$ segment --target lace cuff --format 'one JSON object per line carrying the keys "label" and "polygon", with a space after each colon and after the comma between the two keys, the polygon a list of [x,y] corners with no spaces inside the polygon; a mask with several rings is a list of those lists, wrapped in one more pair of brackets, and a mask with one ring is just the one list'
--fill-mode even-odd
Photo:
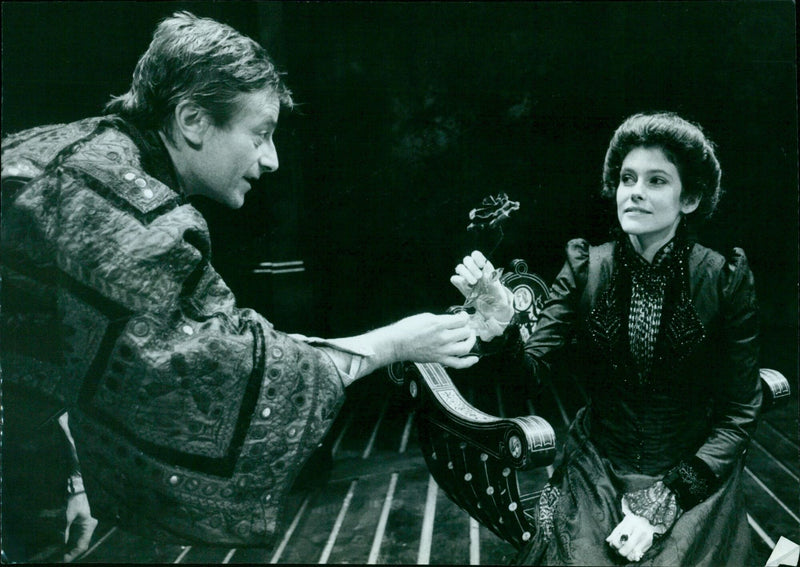
{"label": "lace cuff", "polygon": [[636,491],[623,495],[623,502],[633,514],[647,519],[656,529],[657,533],[662,534],[669,530],[682,512],[677,502],[676,494],[661,481],[657,481],[654,485],[648,488]]}
{"label": "lace cuff", "polygon": [[706,499],[717,487],[718,479],[708,465],[694,455],[690,460],[681,462],[664,476],[663,483],[676,494],[678,505],[684,510],[688,510]]}

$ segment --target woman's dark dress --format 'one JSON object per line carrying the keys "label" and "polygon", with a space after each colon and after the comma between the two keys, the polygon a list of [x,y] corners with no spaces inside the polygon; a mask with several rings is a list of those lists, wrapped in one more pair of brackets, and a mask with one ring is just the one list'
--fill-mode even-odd
{"label": "woman's dark dress", "polygon": [[[625,238],[593,248],[584,240],[572,240],[567,247],[567,261],[556,279],[535,331],[525,345],[526,360],[536,374],[549,366],[550,356],[576,335],[584,368],[589,403],[575,417],[556,469],[538,505],[539,527],[525,560],[534,564],[614,565],[627,563],[604,540],[622,519],[621,499],[624,494],[649,487],[661,479],[677,493],[683,513],[664,537],[658,537],[638,565],[719,565],[746,561],[749,535],[740,483],[744,454],[761,405],[758,354],[758,319],[753,277],[743,252],[736,248],[728,258],[686,239],[681,229],[677,238],[646,267]],[[641,297],[652,291],[664,299],[658,309],[641,314]],[[629,330],[629,321],[650,328],[651,342]],[[632,354],[630,336],[636,336],[637,355]],[[644,355],[641,344],[652,345]]]}

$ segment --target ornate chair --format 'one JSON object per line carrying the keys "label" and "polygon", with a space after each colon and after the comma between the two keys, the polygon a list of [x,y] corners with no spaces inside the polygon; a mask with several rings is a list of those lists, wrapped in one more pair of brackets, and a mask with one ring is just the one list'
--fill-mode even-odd
{"label": "ornate chair", "polygon": [[[537,416],[503,418],[490,415],[474,407],[463,398],[444,368],[440,364],[405,363],[391,366],[389,373],[392,380],[403,388],[416,403],[420,446],[432,476],[452,501],[501,538],[520,549],[534,536],[535,528],[532,511],[541,490],[522,491],[516,473],[552,464],[556,454],[555,432],[546,420]],[[547,286],[538,276],[527,272],[527,266],[523,260],[514,260],[511,271],[502,276],[501,281],[514,293],[514,304],[523,340],[535,328],[538,314],[549,294]],[[761,369],[765,410],[788,398],[790,393],[788,380],[776,370]]]}
{"label": "ornate chair", "polygon": [[[420,446],[431,473],[441,489],[457,504],[490,530],[519,549],[533,536],[535,528],[530,512],[538,496],[539,491],[521,491],[516,472],[550,465],[556,456],[555,433],[550,424],[539,416],[504,418],[493,416],[479,410],[465,401],[442,365],[427,363],[406,363],[390,368],[390,377],[398,384],[402,384],[406,393],[417,402]],[[526,264],[519,259],[512,263],[513,271],[504,275],[500,280],[514,292],[514,301],[523,338],[534,329],[538,314],[548,294],[548,288],[539,277],[528,273]]]}

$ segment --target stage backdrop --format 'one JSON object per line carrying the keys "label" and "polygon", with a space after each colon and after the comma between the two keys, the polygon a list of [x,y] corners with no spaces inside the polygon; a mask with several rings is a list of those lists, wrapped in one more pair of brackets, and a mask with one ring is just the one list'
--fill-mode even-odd
{"label": "stage backdrop", "polygon": [[180,8],[222,20],[261,41],[275,55],[299,104],[294,113],[282,115],[276,139],[281,161],[280,171],[265,178],[240,212],[220,212],[201,204],[211,224],[216,263],[243,303],[261,310],[282,329],[330,336],[355,333],[421,310],[440,311],[461,299],[447,280],[456,262],[476,244],[466,230],[468,211],[488,195],[504,192],[522,205],[505,226],[505,238],[491,255],[497,265],[521,256],[548,281],[558,272],[567,239],[583,235],[595,244],[604,240],[614,220],[608,205],[597,198],[605,149],[614,128],[629,114],[644,110],[673,110],[703,125],[718,145],[726,193],[718,216],[701,234],[708,245],[721,250],[735,245],[745,248],[758,281],[768,362],[797,380],[798,184],[795,9],[792,1],[766,2],[307,3],[93,2],[3,3],[3,134],[46,122],[63,122],[98,113],[110,95],[125,92],[133,68],[158,20]]}

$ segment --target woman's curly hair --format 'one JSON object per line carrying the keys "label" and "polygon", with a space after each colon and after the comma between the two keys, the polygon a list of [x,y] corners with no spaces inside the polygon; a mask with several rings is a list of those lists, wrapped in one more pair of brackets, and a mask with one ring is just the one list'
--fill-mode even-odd
{"label": "woman's curly hair", "polygon": [[705,134],[700,126],[686,120],[672,112],[639,113],[629,117],[614,132],[605,157],[601,195],[613,199],[620,181],[620,172],[623,160],[630,151],[638,147],[660,148],[669,161],[675,165],[680,175],[682,187],[682,199],[688,200],[699,199],[699,204],[696,210],[686,216],[687,220],[706,220],[712,216],[721,196],[721,169],[715,153],[714,144]]}

